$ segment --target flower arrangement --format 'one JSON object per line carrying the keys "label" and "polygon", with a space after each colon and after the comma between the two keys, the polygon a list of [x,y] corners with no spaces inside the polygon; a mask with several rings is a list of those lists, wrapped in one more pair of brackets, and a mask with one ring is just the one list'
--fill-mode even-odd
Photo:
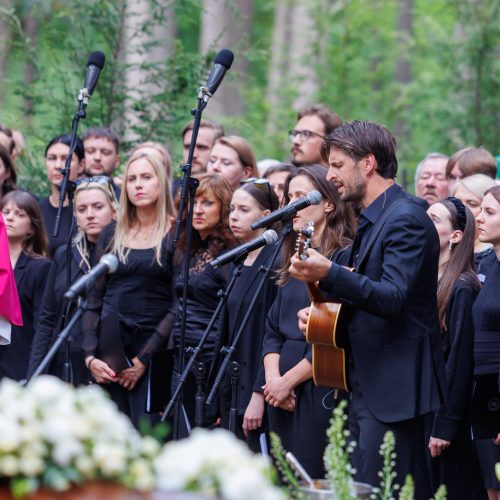
{"label": "flower arrangement", "polygon": [[256,498],[263,500],[277,500],[285,498],[281,490],[272,484],[272,467],[262,456],[253,454],[244,443],[227,431],[221,429],[210,431],[198,428],[193,430],[189,438],[166,445],[154,462],[158,489],[165,491],[196,491],[228,500],[252,500]]}
{"label": "flower arrangement", "polygon": [[161,446],[151,437],[141,437],[125,415],[121,414],[100,388],[95,386],[76,389],[51,376],[44,376],[36,379],[26,387],[9,380],[3,380],[0,385],[0,476],[8,479],[14,497],[21,497],[41,487],[45,487],[59,491],[67,489],[73,484],[96,479],[116,482],[132,488],[143,490],[151,489],[154,485],[152,463]]}

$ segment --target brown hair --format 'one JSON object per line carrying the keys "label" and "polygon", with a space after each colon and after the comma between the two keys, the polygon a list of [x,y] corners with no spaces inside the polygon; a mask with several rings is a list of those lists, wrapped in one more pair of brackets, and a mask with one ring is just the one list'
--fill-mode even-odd
{"label": "brown hair", "polygon": [[4,165],[6,171],[9,175],[3,182],[1,187],[0,198],[7,193],[16,189],[17,176],[16,172],[11,156],[5,147],[0,144],[0,158]]}
{"label": "brown hair", "polygon": [[83,143],[87,140],[93,138],[102,139],[106,139],[112,143],[115,148],[115,152],[118,153],[119,151],[120,141],[117,133],[110,128],[106,127],[92,127],[86,131],[82,139]]}
{"label": "brown hair", "polygon": [[[475,270],[474,250],[475,230],[475,223],[473,214],[461,201],[455,198],[448,198],[439,202],[448,210],[451,225],[453,230],[460,230],[463,234],[462,239],[451,247],[450,253],[450,257],[438,282],[437,297],[440,324],[445,329],[446,311],[448,305],[455,285],[458,280],[462,280],[468,282],[474,286],[474,288],[479,289],[479,282]],[[465,228],[461,229],[459,211],[456,204],[460,204],[461,211],[465,209],[466,219]]]}
{"label": "brown hair", "polygon": [[494,186],[487,190],[484,195],[485,197],[487,194],[491,194],[500,205],[500,186]]}
{"label": "brown hair", "polygon": [[0,209],[3,209],[8,203],[12,203],[26,212],[31,221],[32,234],[25,238],[22,243],[23,251],[32,258],[47,257],[49,247],[48,238],[43,221],[42,214],[36,199],[28,192],[19,190],[15,190],[6,194],[2,199],[0,205]]}
{"label": "brown hair", "polygon": [[494,157],[485,149],[481,147],[477,148],[468,147],[455,152],[449,159],[446,168],[446,175],[448,179],[451,175],[451,172],[456,164],[464,177],[465,177],[475,174],[484,174],[494,179],[495,179],[497,172],[497,165]]}
{"label": "brown hair", "polygon": [[333,148],[338,149],[356,161],[360,160],[368,154],[373,154],[377,163],[376,170],[378,174],[384,178],[388,178],[393,179],[397,175],[398,163],[396,156],[396,141],[394,137],[386,127],[376,123],[354,120],[353,122],[344,124],[336,129],[329,135],[325,139],[321,147],[321,155],[323,160],[328,164],[330,149]]}
{"label": "brown hair", "polygon": [[[213,229],[207,240],[208,244],[208,250],[211,256],[215,257],[224,250],[235,244],[236,240],[229,228],[229,211],[230,203],[232,198],[233,190],[227,180],[222,176],[218,174],[204,174],[199,177],[199,184],[195,196],[202,196],[206,193],[212,191],[219,202],[221,207],[220,221]],[[185,237],[185,225],[183,224],[180,232],[175,259],[176,263],[180,262],[184,256],[184,251],[186,246]],[[198,231],[193,228],[191,255],[195,253],[201,245],[202,241]],[[178,208],[180,201],[180,195],[178,192],[176,202]]]}
{"label": "brown hair", "polygon": [[321,104],[317,104],[315,105],[309,106],[299,111],[297,115],[297,121],[306,116],[317,116],[323,123],[325,132],[324,133],[325,136],[329,135],[334,129],[342,125],[342,121],[340,117],[326,106]]}
{"label": "brown hair", "polygon": [[[214,141],[220,137],[224,136],[224,131],[223,127],[219,124],[211,120],[205,119],[200,120],[200,128],[208,128],[214,130]],[[183,128],[181,134],[182,138],[184,138],[185,134],[189,131],[193,130],[194,126],[194,120],[189,121]]]}
{"label": "brown hair", "polygon": [[257,168],[255,155],[250,144],[242,137],[234,135],[224,136],[217,139],[213,144],[221,144],[230,148],[236,151],[239,160],[243,168],[248,167],[252,167],[252,172],[246,177],[260,177]]}
{"label": "brown hair", "polygon": [[13,134],[12,129],[4,125],[0,124],[0,133],[2,133],[10,139],[8,148],[7,148],[9,155],[12,155],[14,151],[15,147],[15,142]]}
{"label": "brown hair", "polygon": [[[305,167],[299,167],[295,174],[291,174],[286,181],[284,197],[285,205],[289,203],[289,186],[292,179],[298,176],[304,176],[308,178],[324,199],[333,203],[334,209],[325,216],[326,222],[318,250],[324,256],[331,257],[336,250],[348,246],[354,238],[357,224],[352,206],[341,201],[338,192],[332,183],[325,178],[329,168],[316,164]],[[289,278],[288,270],[291,258],[295,251],[295,243],[297,235],[292,229],[283,247],[282,256],[282,266],[277,273],[277,284],[281,286],[287,283]]]}

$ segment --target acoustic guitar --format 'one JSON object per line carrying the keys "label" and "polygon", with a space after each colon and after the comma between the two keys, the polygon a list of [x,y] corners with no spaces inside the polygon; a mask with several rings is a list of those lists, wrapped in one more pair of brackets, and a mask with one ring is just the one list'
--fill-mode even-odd
{"label": "acoustic guitar", "polygon": [[[349,385],[347,374],[346,355],[346,333],[345,316],[341,304],[328,301],[320,291],[317,283],[306,283],[309,295],[312,301],[308,318],[306,333],[306,339],[308,343],[312,344],[313,378],[315,384],[321,386],[348,391]],[[306,251],[310,246],[314,230],[314,226],[311,221],[307,226],[302,229],[298,235],[296,247],[298,258],[307,259]]]}

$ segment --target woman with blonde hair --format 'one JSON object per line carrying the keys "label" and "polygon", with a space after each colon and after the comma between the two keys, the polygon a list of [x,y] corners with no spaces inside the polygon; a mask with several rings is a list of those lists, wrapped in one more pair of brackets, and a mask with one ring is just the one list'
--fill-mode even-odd
{"label": "woman with blonde hair", "polygon": [[224,136],[217,139],[214,144],[210,155],[207,167],[207,172],[209,173],[222,175],[229,183],[232,189],[238,189],[241,179],[253,177],[259,177],[256,162],[255,155],[249,143],[244,138],[233,135],[231,136]]}
{"label": "woman with blonde hair", "polygon": [[[27,378],[31,377],[55,341],[63,326],[61,321],[64,314],[67,320],[75,311],[74,303],[70,308],[66,309],[64,294],[69,285],[68,278],[72,283],[91,270],[95,263],[95,244],[103,229],[116,218],[117,202],[111,181],[105,176],[78,179],[73,202],[78,231],[73,240],[69,258],[67,254],[67,248],[64,244],[56,250],[51,268],[46,281],[44,297],[32,347]],[[47,372],[76,385],[84,385],[89,383],[88,371],[84,363],[82,344],[81,323],[77,322],[71,333],[69,374],[64,368],[67,361],[66,346],[61,348],[48,367]]]}
{"label": "woman with blonde hair", "polygon": [[[104,231],[97,244],[96,261],[107,251],[117,256],[119,264],[115,272],[98,280],[89,292],[82,320],[85,362],[95,381],[105,387],[121,411],[129,416],[134,425],[138,426],[140,419],[146,416],[145,411],[147,395],[153,381],[145,374],[153,354],[159,351],[164,343],[160,322],[173,320],[168,313],[172,298],[171,286],[173,271],[168,251],[168,235],[173,207],[169,180],[165,169],[156,156],[138,152],[129,159],[125,169],[117,223]],[[151,422],[157,419],[149,414]]]}
{"label": "woman with blonde hair", "polygon": [[[487,190],[496,186],[495,181],[489,176],[482,174],[474,174],[462,179],[455,189],[454,196],[463,202],[465,206],[469,208],[475,218],[479,215],[481,203]],[[491,244],[480,241],[479,234],[476,227],[474,247],[474,254],[477,274],[483,278],[487,271],[496,261],[495,253]]]}

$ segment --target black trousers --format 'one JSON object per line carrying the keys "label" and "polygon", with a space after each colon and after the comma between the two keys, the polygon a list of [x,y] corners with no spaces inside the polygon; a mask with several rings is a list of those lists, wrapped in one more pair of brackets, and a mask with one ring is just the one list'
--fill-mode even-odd
{"label": "black trousers", "polygon": [[349,428],[351,440],[356,441],[356,446],[352,455],[352,465],[356,469],[355,480],[379,487],[380,479],[379,473],[383,466],[383,458],[379,451],[386,431],[390,431],[394,433],[396,445],[395,450],[397,456],[393,470],[398,474],[395,480],[402,487],[408,474],[412,475],[415,486],[415,499],[423,499],[427,500],[433,496],[434,492],[431,492],[430,481],[426,467],[426,457],[424,424],[425,416],[419,417],[401,422],[389,423],[382,422],[375,417],[368,407],[359,386],[353,364],[349,364],[349,377],[352,389],[349,407]]}

